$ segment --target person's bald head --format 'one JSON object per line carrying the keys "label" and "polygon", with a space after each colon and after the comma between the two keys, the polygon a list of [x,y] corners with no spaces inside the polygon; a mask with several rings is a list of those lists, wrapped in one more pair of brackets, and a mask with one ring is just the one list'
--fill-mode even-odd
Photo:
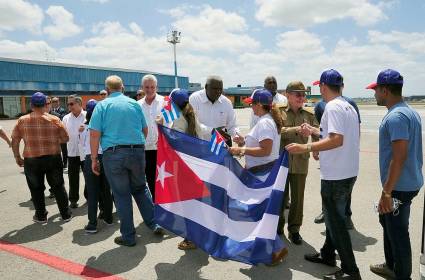
{"label": "person's bald head", "polygon": [[208,76],[207,79],[205,86],[205,90],[208,97],[210,101],[215,102],[219,98],[223,91],[223,82],[220,76]]}
{"label": "person's bald head", "polygon": [[273,96],[277,93],[277,82],[275,77],[273,76],[267,76],[264,81],[264,88],[265,88],[271,92]]}
{"label": "person's bald head", "polygon": [[123,88],[123,82],[121,78],[119,76],[115,75],[110,75],[112,76],[107,77],[105,81],[105,87],[109,94],[115,92],[122,92]]}

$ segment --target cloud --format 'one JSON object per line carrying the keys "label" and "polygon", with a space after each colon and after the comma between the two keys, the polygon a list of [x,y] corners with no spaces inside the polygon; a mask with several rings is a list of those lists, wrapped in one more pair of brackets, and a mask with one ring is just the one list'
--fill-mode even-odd
{"label": "cloud", "polygon": [[81,0],[84,2],[90,2],[102,4],[109,2],[111,0]]}
{"label": "cloud", "polygon": [[62,6],[49,6],[46,12],[50,17],[53,24],[43,28],[44,33],[48,35],[51,39],[56,40],[61,40],[61,39],[74,36],[80,33],[83,29],[74,23],[74,18],[73,14],[68,11]]}
{"label": "cloud", "polygon": [[44,17],[42,9],[38,5],[29,3],[29,2],[21,0],[1,0],[0,9],[0,31],[7,31],[24,30],[29,31],[33,33],[38,33],[41,29],[41,25]]}
{"label": "cloud", "polygon": [[368,32],[369,40],[373,43],[379,44],[380,43],[396,44],[406,51],[419,54],[423,54],[425,47],[425,33],[414,32],[410,33],[403,32],[397,31],[392,31],[389,33],[385,33],[378,31],[373,30]]}
{"label": "cloud", "polygon": [[23,59],[46,60],[51,60],[57,56],[57,51],[53,48],[43,41],[28,41],[24,43],[20,43],[9,40],[0,40],[0,55],[4,57],[17,58]]}
{"label": "cloud", "polygon": [[173,26],[182,31],[182,47],[188,49],[201,52],[221,51],[228,52],[236,52],[244,50],[251,50],[259,48],[260,43],[248,34],[248,26],[244,18],[237,14],[219,9],[215,9],[208,5],[204,5],[200,10],[198,14],[194,15],[186,14],[182,9],[178,14],[180,16],[174,16],[176,20],[173,22]]}
{"label": "cloud", "polygon": [[367,0],[359,0],[355,1],[349,0],[341,0],[337,1],[331,0],[324,0],[319,3],[306,0],[256,0],[258,10],[256,14],[256,19],[268,26],[282,26],[296,28],[301,28],[324,23],[336,20],[351,18],[360,26],[372,25],[382,20],[387,19],[382,9],[386,5],[376,5],[372,4]]}

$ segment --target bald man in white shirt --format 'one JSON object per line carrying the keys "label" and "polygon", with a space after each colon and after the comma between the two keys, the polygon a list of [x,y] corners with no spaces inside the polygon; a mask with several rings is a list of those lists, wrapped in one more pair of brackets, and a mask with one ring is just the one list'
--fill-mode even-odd
{"label": "bald man in white shirt", "polygon": [[[192,106],[200,122],[212,131],[215,128],[222,128],[218,131],[222,133],[224,128],[236,143],[241,137],[236,122],[236,116],[231,101],[226,97],[222,95],[223,89],[223,80],[218,76],[208,76],[205,86],[205,89],[192,93],[189,99],[189,102]],[[206,135],[201,138],[208,141],[210,140],[211,135]]]}

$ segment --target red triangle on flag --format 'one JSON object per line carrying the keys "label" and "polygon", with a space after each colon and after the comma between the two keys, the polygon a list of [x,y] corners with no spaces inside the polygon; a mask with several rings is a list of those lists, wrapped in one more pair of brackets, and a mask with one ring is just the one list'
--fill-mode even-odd
{"label": "red triangle on flag", "polygon": [[200,198],[210,196],[209,190],[201,179],[194,173],[169,144],[163,133],[159,130],[157,157],[157,164],[155,190],[155,203],[158,204],[175,202]]}

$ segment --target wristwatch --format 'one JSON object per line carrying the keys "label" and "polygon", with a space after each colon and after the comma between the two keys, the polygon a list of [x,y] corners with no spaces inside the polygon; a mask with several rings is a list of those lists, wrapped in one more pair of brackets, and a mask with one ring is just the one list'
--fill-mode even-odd
{"label": "wristwatch", "polygon": [[392,198],[391,193],[387,192],[384,190],[382,190],[382,195],[387,198],[391,198],[391,196]]}
{"label": "wristwatch", "polygon": [[312,144],[307,144],[307,152],[311,152],[312,150]]}

